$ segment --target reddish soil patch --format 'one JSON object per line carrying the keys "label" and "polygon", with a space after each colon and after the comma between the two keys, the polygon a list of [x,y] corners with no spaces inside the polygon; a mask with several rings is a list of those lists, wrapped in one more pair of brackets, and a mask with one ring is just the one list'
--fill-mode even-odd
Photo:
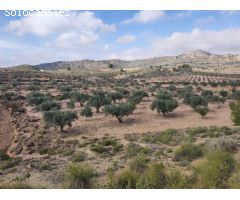
{"label": "reddish soil patch", "polygon": [[153,97],[145,98],[133,113],[133,114],[123,119],[123,123],[121,124],[118,123],[117,119],[110,117],[106,117],[102,112],[98,114],[94,113],[93,118],[86,120],[80,116],[79,120],[75,121],[72,128],[65,127],[68,136],[72,136],[75,140],[77,137],[81,138],[82,135],[97,137],[101,137],[105,135],[105,134],[117,137],[118,138],[123,138],[125,134],[140,133],[152,132],[165,130],[169,128],[182,129],[192,127],[207,126],[205,127],[214,126],[224,126],[233,127],[233,124],[231,120],[229,107],[227,102],[218,110],[218,105],[214,104],[209,104],[210,111],[205,119],[201,119],[200,115],[195,112],[188,106],[182,103],[180,105],[174,112],[170,113],[165,117],[159,114],[155,111],[153,111],[149,108],[151,103],[154,98]]}

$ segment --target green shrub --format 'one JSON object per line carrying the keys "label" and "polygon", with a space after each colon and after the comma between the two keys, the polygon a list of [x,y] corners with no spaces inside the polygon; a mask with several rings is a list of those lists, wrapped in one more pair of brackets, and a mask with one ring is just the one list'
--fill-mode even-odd
{"label": "green shrub", "polygon": [[207,133],[208,129],[207,127],[197,127],[195,128],[190,128],[192,129],[188,130],[188,133],[192,136],[196,136],[200,133]]}
{"label": "green shrub", "polygon": [[177,134],[177,130],[175,129],[168,129],[160,133],[158,137],[157,136],[157,141],[161,142],[165,144],[166,144],[170,143],[174,136],[175,135]]}
{"label": "green shrub", "polygon": [[112,155],[120,151],[123,147],[123,145],[118,143],[116,139],[109,137],[104,137],[96,143],[92,144],[91,145],[90,150],[94,151],[100,154],[111,155]]}
{"label": "green shrub", "polygon": [[130,170],[135,171],[135,172],[140,174],[143,173],[147,166],[147,162],[150,160],[148,159],[144,156],[143,155],[139,155],[137,156],[131,160],[131,163],[130,161],[129,166]]}
{"label": "green shrub", "polygon": [[148,143],[156,143],[157,141],[157,136],[149,133],[143,135],[143,140],[142,138],[143,142]]}
{"label": "green shrub", "polygon": [[22,158],[11,158],[9,159],[4,161],[0,163],[0,170],[4,170],[7,169],[12,168],[20,163],[21,159]]}
{"label": "green shrub", "polygon": [[144,174],[140,177],[137,183],[137,188],[148,189],[157,189],[166,188],[167,184],[167,175],[164,168],[163,164],[154,163],[152,164],[151,164]]}
{"label": "green shrub", "polygon": [[232,119],[235,125],[240,125],[240,101],[239,101],[235,103],[231,103],[229,104],[230,106]]}
{"label": "green shrub", "polygon": [[228,153],[223,151],[215,151],[210,154],[203,160],[198,164],[196,165],[194,169],[197,177],[197,183],[196,187],[199,188],[224,188],[228,187],[226,182],[235,168],[235,161],[232,156]]}
{"label": "green shrub", "polygon": [[137,154],[142,154],[146,155],[150,153],[151,151],[151,150],[145,147],[143,147],[136,143],[131,142],[131,143],[128,144],[127,149],[127,157],[133,157],[139,155]]}
{"label": "green shrub", "polygon": [[109,179],[108,186],[109,188],[120,189],[134,189],[136,188],[136,184],[138,179],[138,176],[136,172],[132,171],[129,169],[128,169],[118,174],[110,174]]}
{"label": "green shrub", "polygon": [[170,189],[181,189],[190,188],[191,186],[189,182],[188,177],[180,172],[181,171],[174,169],[176,170],[170,170],[167,174],[167,188]]}
{"label": "green shrub", "polygon": [[121,151],[123,147],[123,145],[122,144],[118,144],[117,142],[117,144],[113,146],[113,153],[117,153]]}
{"label": "green shrub", "polygon": [[87,166],[84,166],[75,164],[71,164],[67,169],[66,173],[66,177],[68,184],[68,188],[73,189],[85,189],[92,188],[93,184],[92,180],[96,175],[96,174],[93,169]]}
{"label": "green shrub", "polygon": [[117,141],[115,139],[108,137],[103,137],[101,141],[99,141],[99,145],[100,144],[104,146],[113,146],[117,144]]}
{"label": "green shrub", "polygon": [[10,158],[6,153],[5,151],[0,150],[0,161],[4,161],[10,159]]}
{"label": "green shrub", "polygon": [[240,187],[240,174],[239,169],[235,172],[234,172],[228,180],[227,182],[228,188],[235,189],[239,189]]}
{"label": "green shrub", "polygon": [[220,128],[220,131],[225,135],[232,135],[234,132],[235,131],[230,128],[225,126],[224,126]]}
{"label": "green shrub", "polygon": [[110,148],[112,147],[105,147],[99,144],[92,144],[90,148],[90,150],[101,154],[105,153],[109,153],[110,152]]}
{"label": "green shrub", "polygon": [[175,152],[174,159],[177,161],[191,161],[202,156],[203,152],[202,147],[198,145],[196,145],[192,143],[188,143],[181,145]]}

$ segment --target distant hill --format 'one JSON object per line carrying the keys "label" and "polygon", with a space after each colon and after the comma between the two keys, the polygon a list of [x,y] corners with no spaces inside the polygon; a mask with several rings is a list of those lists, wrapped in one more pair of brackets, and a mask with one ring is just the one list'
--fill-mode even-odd
{"label": "distant hill", "polygon": [[127,61],[118,59],[104,60],[91,60],[69,61],[63,61],[48,63],[43,63],[38,65],[32,66],[41,69],[47,70],[56,69],[67,69],[69,66],[71,69],[96,68],[108,68],[111,63],[114,68],[119,68],[142,67],[158,66],[169,67],[174,67],[178,66],[182,64],[189,64],[193,67],[224,67],[228,66],[235,67],[240,67],[240,55],[227,54],[223,55],[216,55],[205,51],[199,50],[194,51],[189,51],[177,56],[169,56],[157,57],[146,59],[142,59]]}
{"label": "distant hill", "polygon": [[13,67],[7,68],[0,68],[0,69],[5,71],[9,70],[13,71],[11,70],[22,71],[39,71],[39,68],[33,65],[29,65],[25,64],[23,65],[18,65]]}

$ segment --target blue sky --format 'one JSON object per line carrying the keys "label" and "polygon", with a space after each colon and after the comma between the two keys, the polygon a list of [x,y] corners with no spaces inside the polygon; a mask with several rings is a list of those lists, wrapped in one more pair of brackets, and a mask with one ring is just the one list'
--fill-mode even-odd
{"label": "blue sky", "polygon": [[240,54],[240,12],[236,11],[70,11],[70,16],[19,16],[15,17],[11,16],[5,16],[6,11],[0,11],[0,67],[12,66],[22,64],[36,64],[64,60],[99,59],[124,59],[128,60],[170,55],[177,55],[187,51],[199,49],[218,54],[232,53],[233,54]]}

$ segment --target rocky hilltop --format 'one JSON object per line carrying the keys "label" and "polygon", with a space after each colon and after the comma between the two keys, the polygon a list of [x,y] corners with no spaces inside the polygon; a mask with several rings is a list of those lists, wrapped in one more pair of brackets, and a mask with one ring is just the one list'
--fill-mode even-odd
{"label": "rocky hilltop", "polygon": [[95,68],[108,68],[111,63],[113,68],[119,68],[142,67],[158,66],[169,67],[175,67],[182,64],[189,64],[193,67],[221,67],[223,68],[227,66],[234,67],[240,67],[240,55],[227,54],[223,55],[218,55],[210,53],[205,51],[199,50],[189,51],[179,55],[175,56],[169,56],[157,57],[146,59],[131,60],[129,61],[117,59],[105,60],[91,60],[69,61],[62,61],[50,63],[45,63],[33,66],[42,69],[65,69],[69,67],[72,69]]}

